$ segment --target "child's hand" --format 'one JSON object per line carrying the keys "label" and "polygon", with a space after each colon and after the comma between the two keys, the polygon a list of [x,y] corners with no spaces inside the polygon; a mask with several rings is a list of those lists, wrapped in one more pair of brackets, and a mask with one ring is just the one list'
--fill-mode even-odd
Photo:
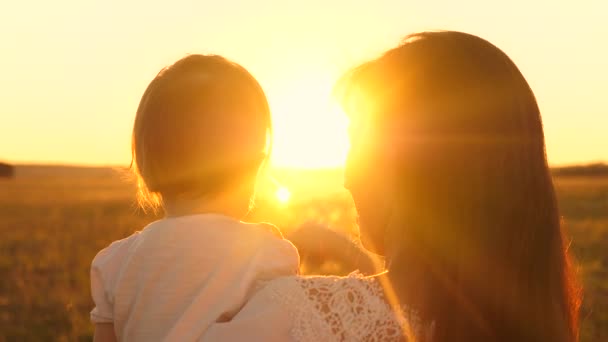
{"label": "child's hand", "polygon": [[340,263],[344,269],[351,271],[358,270],[362,273],[368,275],[378,273],[376,263],[368,252],[348,236],[343,233],[334,230],[322,223],[314,222],[306,222],[297,229],[289,232],[287,238],[295,245],[299,252],[301,259],[311,264],[319,266],[328,261],[336,261]]}

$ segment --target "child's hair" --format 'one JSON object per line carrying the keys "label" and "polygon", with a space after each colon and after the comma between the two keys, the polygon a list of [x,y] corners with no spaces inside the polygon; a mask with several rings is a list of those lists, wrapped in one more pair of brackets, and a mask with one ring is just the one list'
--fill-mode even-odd
{"label": "child's hair", "polygon": [[166,199],[187,196],[194,198],[212,195],[248,176],[255,175],[270,151],[271,123],[269,107],[265,94],[256,79],[244,68],[220,56],[212,55],[189,55],[160,71],[147,88],[140,101],[135,120],[132,139],[132,168],[138,180],[139,202],[143,208],[150,207],[154,209]]}

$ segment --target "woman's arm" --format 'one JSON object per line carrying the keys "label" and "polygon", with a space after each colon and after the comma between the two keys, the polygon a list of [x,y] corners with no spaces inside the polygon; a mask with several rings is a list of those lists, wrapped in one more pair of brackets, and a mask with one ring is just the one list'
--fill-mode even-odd
{"label": "woman's arm", "polygon": [[95,326],[94,342],[118,342],[114,331],[114,327],[113,323],[96,323]]}

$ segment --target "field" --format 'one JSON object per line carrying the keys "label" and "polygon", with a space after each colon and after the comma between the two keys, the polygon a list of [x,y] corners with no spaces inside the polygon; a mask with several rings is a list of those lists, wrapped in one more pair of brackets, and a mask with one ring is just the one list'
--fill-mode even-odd
{"label": "field", "polygon": [[[133,183],[115,170],[99,168],[39,167],[18,167],[16,179],[0,179],[0,341],[34,341],[47,340],[70,341],[91,341],[93,330],[88,317],[92,304],[89,292],[89,265],[95,253],[113,240],[128,236],[156,218],[155,214],[142,212],[134,206]],[[582,327],[581,341],[608,341],[608,177],[602,176],[585,177],[561,176],[555,179],[560,205],[585,292],[583,308],[581,315]],[[277,179],[292,191],[292,200],[286,204],[280,204],[273,196],[276,187],[269,182],[263,186],[251,219],[268,221],[279,225],[289,237],[302,222],[318,221],[352,234],[354,230],[354,211],[348,195],[339,186],[339,172],[298,174],[285,172],[275,174]],[[319,271],[344,274],[352,270],[352,265],[317,265],[314,260],[304,257],[304,268],[309,272]]]}

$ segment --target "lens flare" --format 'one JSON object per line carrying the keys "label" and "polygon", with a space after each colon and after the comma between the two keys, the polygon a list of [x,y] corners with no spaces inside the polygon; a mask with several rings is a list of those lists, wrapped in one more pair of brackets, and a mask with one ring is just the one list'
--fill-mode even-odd
{"label": "lens flare", "polygon": [[279,187],[276,192],[275,195],[277,199],[280,203],[285,204],[290,200],[291,195],[290,191],[287,188],[283,187]]}

